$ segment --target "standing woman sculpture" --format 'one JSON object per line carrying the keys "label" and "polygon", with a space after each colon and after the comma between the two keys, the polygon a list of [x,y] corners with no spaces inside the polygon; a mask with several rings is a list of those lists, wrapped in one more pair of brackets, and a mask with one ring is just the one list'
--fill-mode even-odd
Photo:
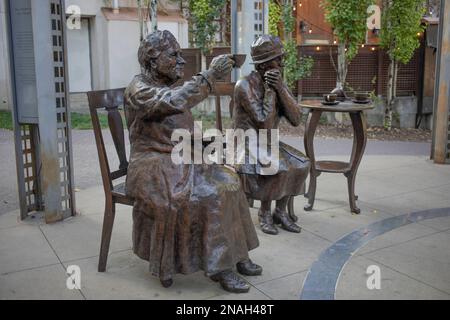
{"label": "standing woman sculpture", "polygon": [[[289,89],[282,79],[284,53],[282,44],[279,38],[267,35],[262,35],[252,44],[251,53],[256,70],[238,82],[235,88],[235,107],[233,117],[233,129],[253,130],[268,129],[277,129],[282,117],[286,118],[291,125],[298,126],[301,121],[301,110]],[[244,190],[249,197],[256,200],[261,200],[261,205],[258,215],[262,231],[268,234],[277,234],[278,230],[275,224],[280,224],[283,229],[292,232],[300,232],[301,228],[292,220],[286,211],[289,198],[304,192],[304,184],[310,169],[310,161],[304,154],[289,145],[279,142],[279,154],[271,157],[278,157],[278,172],[272,176],[263,174],[264,165],[258,161],[256,164],[246,163],[237,166],[237,171],[241,177]],[[271,204],[273,200],[277,201],[275,211],[271,214]],[[248,147],[246,152],[251,152]]]}
{"label": "standing woman sculpture", "polygon": [[249,259],[248,252],[258,246],[258,239],[250,215],[246,197],[241,188],[239,177],[231,170],[221,165],[173,164],[170,154],[177,142],[170,140],[175,129],[186,129],[193,133],[194,122],[190,109],[209,96],[217,78],[222,77],[231,71],[234,62],[226,55],[219,56],[212,61],[210,70],[204,71],[179,87],[172,87],[183,75],[184,64],[179,45],[173,35],[167,31],[157,31],[150,34],[142,41],[138,54],[139,62],[142,68],[142,74],[136,76],[125,91],[125,107],[131,142],[131,153],[126,184],[126,192],[135,199],[133,211],[133,252],[141,258],[149,261],[149,267],[152,274],[159,277],[164,287],[171,286],[173,274],[189,274],[202,270],[215,281],[219,281],[224,289],[233,292],[248,292],[249,284],[232,271],[236,266],[239,273],[250,276],[261,274],[262,268]]}

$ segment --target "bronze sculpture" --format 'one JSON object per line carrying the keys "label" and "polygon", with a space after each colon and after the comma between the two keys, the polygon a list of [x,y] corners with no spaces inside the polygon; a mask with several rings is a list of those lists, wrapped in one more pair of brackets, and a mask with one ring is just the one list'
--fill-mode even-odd
{"label": "bronze sculpture", "polygon": [[261,274],[263,269],[249,259],[248,252],[259,245],[255,229],[251,219],[245,194],[241,188],[239,177],[232,170],[220,165],[174,164],[171,160],[171,152],[175,144],[171,139],[172,132],[177,129],[186,129],[193,133],[194,122],[190,109],[206,98],[214,86],[216,79],[222,77],[231,71],[233,61],[230,55],[222,55],[214,59],[209,70],[202,72],[179,87],[170,87],[182,77],[185,62],[181,56],[180,46],[169,31],[154,31],[142,41],[138,54],[143,73],[136,76],[125,91],[125,107],[131,142],[131,153],[126,184],[126,193],[135,198],[133,213],[133,251],[141,258],[149,261],[151,274],[159,277],[163,286],[167,287],[172,284],[172,276],[177,273],[188,274],[201,270],[214,281],[219,281],[224,289],[233,292],[247,292],[250,285],[231,270],[236,266],[239,273],[252,276]]}
{"label": "bronze sculpture", "polygon": [[[277,129],[281,118],[285,117],[293,126],[298,126],[301,121],[301,110],[287,86],[282,80],[284,48],[279,38],[267,35],[262,35],[252,44],[251,53],[256,70],[237,83],[235,89],[235,106],[233,116],[233,129]],[[262,231],[268,234],[277,234],[278,230],[275,224],[280,224],[284,230],[300,233],[301,229],[290,217],[285,210],[290,197],[301,194],[304,190],[303,186],[308,174],[310,166],[310,161],[304,154],[294,148],[279,141],[279,171],[274,175],[259,175],[262,166],[260,162],[253,164],[246,163],[237,166],[237,171],[240,175],[244,190],[249,197],[261,201],[261,206],[258,215]],[[276,200],[276,209],[271,215],[271,200]]]}

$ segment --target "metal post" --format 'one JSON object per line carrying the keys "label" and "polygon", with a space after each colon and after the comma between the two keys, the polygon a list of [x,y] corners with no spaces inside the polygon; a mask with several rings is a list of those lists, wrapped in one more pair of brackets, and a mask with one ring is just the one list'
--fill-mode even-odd
{"label": "metal post", "polygon": [[[239,0],[231,0],[231,54],[238,54],[238,27],[237,2]],[[238,79],[238,71],[235,67],[232,72],[232,76],[231,81],[235,83]]]}
{"label": "metal post", "polygon": [[436,71],[436,82],[434,100],[434,112],[432,153],[435,163],[450,163],[449,146],[449,133],[450,86],[450,2],[441,0],[439,31],[439,38]]}
{"label": "metal post", "polygon": [[15,137],[17,172],[21,214],[22,219],[26,218],[29,212],[43,210],[47,224],[75,215],[75,202],[73,188],[72,152],[70,122],[70,111],[67,80],[68,76],[67,67],[65,26],[66,28],[64,0],[6,0],[7,8],[10,61],[11,89]]}

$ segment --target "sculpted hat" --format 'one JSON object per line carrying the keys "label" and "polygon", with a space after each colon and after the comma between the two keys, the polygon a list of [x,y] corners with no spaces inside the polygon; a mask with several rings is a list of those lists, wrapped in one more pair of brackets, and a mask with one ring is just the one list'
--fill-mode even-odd
{"label": "sculpted hat", "polygon": [[251,55],[253,60],[253,64],[260,64],[269,61],[278,57],[284,55],[283,45],[279,37],[268,35],[262,35],[254,41],[251,47]]}
{"label": "sculpted hat", "polygon": [[179,44],[173,34],[166,30],[162,31],[158,30],[147,35],[142,41],[139,48],[138,53],[138,59],[141,66],[146,66],[151,59],[155,59],[164,51]]}

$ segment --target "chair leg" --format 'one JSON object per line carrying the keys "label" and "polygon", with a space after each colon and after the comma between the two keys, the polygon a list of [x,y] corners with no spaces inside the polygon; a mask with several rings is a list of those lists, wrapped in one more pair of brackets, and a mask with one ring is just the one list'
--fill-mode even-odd
{"label": "chair leg", "polygon": [[254,208],[254,199],[252,199],[249,197],[247,197],[247,200],[250,208]]}
{"label": "chair leg", "polygon": [[105,272],[109,250],[110,243],[113,226],[115,215],[115,202],[111,199],[107,199],[106,201],[104,217],[102,233],[100,252],[98,270],[100,272]]}
{"label": "chair leg", "polygon": [[294,196],[291,196],[288,203],[288,213],[291,219],[295,222],[299,221],[298,220],[298,218],[296,214],[295,215],[294,206]]}

